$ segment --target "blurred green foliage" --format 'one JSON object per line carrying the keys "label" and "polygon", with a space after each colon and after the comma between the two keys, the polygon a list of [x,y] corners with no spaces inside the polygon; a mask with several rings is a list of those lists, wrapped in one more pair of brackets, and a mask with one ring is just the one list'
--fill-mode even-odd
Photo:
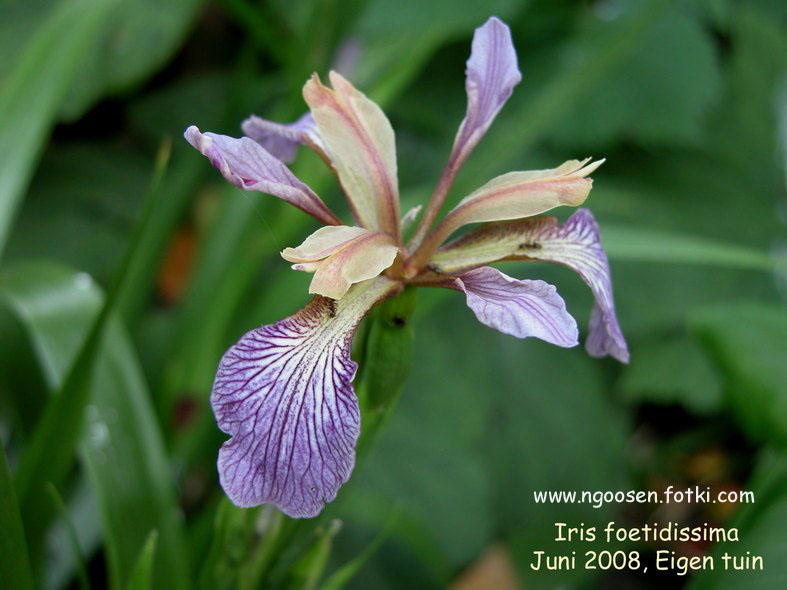
{"label": "blurred green foliage", "polygon": [[[706,571],[690,580],[691,588],[780,588],[787,584],[784,532],[787,528],[787,317],[785,167],[787,148],[787,9],[777,0],[432,1],[404,0],[165,0],[0,0],[0,435],[4,449],[0,468],[1,578],[12,588],[63,588],[88,578],[93,587],[130,588],[420,588],[447,587],[492,546],[503,546],[521,583],[527,588],[679,587],[686,579],[580,571],[536,575],[527,567],[534,548],[554,549],[554,521],[597,523],[653,519],[646,506],[535,505],[531,492],[543,489],[615,490],[703,484],[752,489],[758,502],[729,515],[702,508],[680,517],[686,523],[712,522],[742,528],[738,550],[763,553],[767,569],[744,577]],[[240,120],[252,112],[272,119],[291,120],[305,109],[299,90],[307,75],[340,65],[357,86],[383,105],[396,130],[404,210],[425,201],[438,177],[465,108],[463,73],[473,29],[494,13],[511,25],[524,79],[462,172],[449,198],[454,202],[499,172],[552,166],[571,157],[606,156],[588,203],[598,217],[612,264],[618,312],[633,355],[628,367],[532,341],[517,341],[479,326],[455,292],[419,292],[412,371],[376,448],[360,463],[346,489],[316,522],[293,522],[266,508],[242,512],[224,499],[215,474],[216,453],[222,439],[206,402],[221,352],[250,327],[280,319],[305,303],[308,277],[290,271],[277,254],[315,229],[312,220],[272,198],[231,188],[180,137],[186,125],[238,136]],[[553,281],[584,326],[591,296],[573,274],[560,269],[518,265],[510,273]],[[345,214],[334,178],[312,154],[300,153],[293,170]],[[368,334],[381,341],[384,326],[369,322]]]}

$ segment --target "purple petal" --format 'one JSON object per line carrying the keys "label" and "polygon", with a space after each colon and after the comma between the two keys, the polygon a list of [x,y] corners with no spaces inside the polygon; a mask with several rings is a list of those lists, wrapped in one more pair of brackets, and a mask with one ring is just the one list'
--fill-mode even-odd
{"label": "purple petal", "polygon": [[578,332],[575,320],[566,310],[565,303],[552,285],[540,280],[518,280],[508,276],[493,267],[483,267],[467,272],[455,280],[455,287],[465,292],[468,305],[481,323],[519,338],[524,338],[533,336],[559,346],[570,347],[578,345]]}
{"label": "purple petal", "polygon": [[258,143],[273,156],[286,163],[290,163],[294,160],[298,146],[306,144],[308,139],[312,144],[321,145],[315,122],[309,111],[294,122],[289,124],[280,124],[252,115],[242,122],[241,126],[244,134]]}
{"label": "purple petal", "polygon": [[241,508],[270,502],[291,517],[313,517],[320,513],[325,503],[334,499],[340,486],[348,480],[355,463],[355,446],[360,430],[360,416],[358,402],[351,384],[358,366],[350,358],[350,344],[357,324],[374,303],[391,291],[395,283],[383,278],[357,285],[339,302],[316,296],[303,310],[275,324],[261,327],[248,333],[226,352],[219,365],[211,396],[211,402],[219,427],[232,436],[221,448],[217,462],[221,484],[229,498]]}
{"label": "purple petal", "polygon": [[467,112],[457,134],[452,155],[458,158],[459,162],[463,162],[488,129],[497,114],[511,95],[513,88],[520,82],[521,77],[509,27],[497,18],[491,17],[484,25],[476,29],[473,39],[471,55],[467,63],[466,74],[466,90],[468,99]]}
{"label": "purple petal", "polygon": [[591,356],[610,355],[622,362],[628,362],[629,352],[616,317],[610,270],[607,257],[600,242],[599,229],[591,212],[586,209],[578,209],[562,226],[555,217],[540,217],[484,224],[443,247],[430,260],[428,265],[443,274],[456,275],[479,266],[503,260],[540,260],[560,263],[576,271],[593,292],[595,300],[586,347]]}
{"label": "purple petal", "polygon": [[195,126],[189,126],[184,135],[188,142],[209,159],[214,167],[218,169],[227,180],[239,188],[267,193],[283,199],[328,225],[340,225],[340,221],[311,189],[292,174],[286,166],[249,137],[239,139],[212,133],[203,133]]}
{"label": "purple petal", "polygon": [[540,223],[541,230],[527,235],[527,242],[538,247],[530,248],[525,244],[528,251],[524,253],[529,257],[561,263],[576,271],[593,292],[595,299],[595,303],[592,311],[586,348],[591,356],[600,357],[608,355],[626,364],[629,359],[629,351],[616,317],[610,270],[608,260],[600,241],[599,227],[589,209],[578,209],[561,227],[554,223]]}

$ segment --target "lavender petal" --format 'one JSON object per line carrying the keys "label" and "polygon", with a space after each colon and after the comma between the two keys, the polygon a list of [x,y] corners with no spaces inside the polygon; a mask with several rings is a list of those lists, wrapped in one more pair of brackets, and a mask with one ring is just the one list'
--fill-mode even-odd
{"label": "lavender petal", "polygon": [[484,25],[476,29],[473,39],[471,55],[467,63],[466,73],[467,111],[456,136],[452,156],[462,163],[484,135],[498,113],[511,95],[514,87],[520,82],[521,77],[509,27],[497,18],[491,17]]}
{"label": "lavender petal", "polygon": [[334,499],[340,486],[347,481],[354,467],[356,442],[360,432],[360,415],[358,402],[351,384],[358,366],[350,358],[350,344],[357,324],[374,303],[391,291],[394,282],[381,278],[358,285],[339,303],[317,296],[301,311],[275,324],[261,327],[248,333],[226,352],[219,365],[211,396],[211,402],[219,427],[232,436],[219,451],[218,467],[221,484],[229,498],[242,508],[271,502],[290,517],[315,517],[327,503]]}
{"label": "lavender petal", "polygon": [[267,193],[283,199],[328,225],[341,225],[340,221],[311,189],[297,178],[283,163],[250,138],[246,137],[239,139],[212,133],[203,133],[195,126],[189,126],[184,135],[188,142],[209,159],[214,167],[218,169],[227,180],[239,188]]}
{"label": "lavender petal", "polygon": [[591,212],[586,209],[578,209],[562,226],[555,217],[538,217],[484,224],[441,248],[430,260],[429,264],[444,274],[458,275],[472,268],[504,260],[539,260],[560,263],[574,270],[592,290],[595,300],[586,347],[591,356],[610,355],[624,363],[629,361],[629,352],[616,316],[610,269],[607,257],[600,241],[599,228]]}
{"label": "lavender petal", "polygon": [[319,145],[320,141],[315,122],[309,111],[294,122],[289,124],[280,124],[252,115],[242,122],[241,126],[244,134],[258,143],[268,152],[285,163],[291,163],[295,158],[298,146],[306,144],[308,139],[311,143]]}
{"label": "lavender petal", "polygon": [[518,280],[508,276],[493,267],[482,267],[468,272],[454,280],[454,287],[466,294],[467,304],[483,324],[519,338],[536,337],[561,347],[572,347],[578,344],[578,332],[575,320],[566,310],[565,303],[552,285],[540,280]]}

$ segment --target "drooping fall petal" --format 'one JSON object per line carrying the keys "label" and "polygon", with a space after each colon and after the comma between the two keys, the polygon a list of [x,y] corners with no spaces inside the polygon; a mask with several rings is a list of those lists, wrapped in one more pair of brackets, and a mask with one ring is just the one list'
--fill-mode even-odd
{"label": "drooping fall petal", "polygon": [[382,276],[356,286],[342,301],[336,302],[318,296],[299,312],[275,324],[261,327],[248,333],[226,352],[219,365],[211,396],[211,402],[219,427],[232,437],[220,449],[218,467],[221,484],[229,498],[238,506],[248,507],[270,502],[291,517],[312,517],[318,515],[325,503],[334,499],[340,486],[349,478],[355,463],[355,446],[360,430],[360,415],[357,399],[351,383],[358,366],[350,358],[350,345],[357,324],[372,306],[397,288],[396,284]]}
{"label": "drooping fall petal", "polygon": [[261,118],[256,115],[252,115],[242,122],[241,126],[244,134],[258,143],[273,156],[286,163],[291,163],[294,159],[299,145],[311,145],[320,150],[322,143],[317,128],[311,113],[307,112],[294,122],[289,124],[281,124]]}
{"label": "drooping fall petal", "polygon": [[501,260],[534,259],[560,263],[576,271],[593,292],[595,299],[586,346],[589,353],[594,356],[610,355],[622,362],[628,362],[629,354],[627,346],[616,317],[611,278],[608,260],[600,241],[599,227],[588,209],[579,209],[561,226],[555,217],[545,217],[496,223],[479,227],[440,249],[430,260],[430,267],[442,273],[457,274],[478,266]]}
{"label": "drooping fall petal", "polygon": [[392,265],[399,249],[391,236],[383,232],[375,232],[361,228],[345,226],[334,226],[319,229],[296,248],[288,248],[282,251],[282,257],[294,264],[293,269],[315,273],[308,292],[336,299],[343,297],[351,285],[375,277]]}
{"label": "drooping fall petal", "polygon": [[191,145],[208,157],[214,167],[218,169],[227,180],[239,188],[267,193],[283,199],[328,225],[339,225],[340,221],[311,189],[292,174],[286,166],[248,136],[240,139],[212,133],[203,133],[195,126],[189,126],[184,135]]}
{"label": "drooping fall petal", "polygon": [[453,288],[463,291],[466,295],[468,305],[481,323],[505,333],[519,338],[536,337],[561,347],[572,347],[578,344],[578,334],[576,322],[566,309],[565,303],[557,292],[555,287],[541,280],[519,280],[508,276],[493,267],[482,267],[468,272],[453,281]]}
{"label": "drooping fall petal", "polygon": [[330,79],[333,89],[324,86],[315,74],[304,86],[303,94],[314,118],[327,155],[349,200],[354,215],[359,224],[368,229],[384,231],[398,239],[399,233],[399,201],[394,131],[381,109],[336,72],[330,72]]}
{"label": "drooping fall petal", "polygon": [[562,205],[577,206],[584,202],[592,187],[592,180],[586,177],[602,164],[604,160],[588,163],[590,159],[581,161],[571,160],[555,169],[507,173],[492,180],[466,197],[447,215],[422,246],[421,252],[430,254],[458,228],[469,223],[517,219],[533,216]]}
{"label": "drooping fall petal", "polygon": [[511,95],[514,87],[521,81],[521,77],[509,27],[497,18],[491,17],[487,22],[476,30],[473,38],[471,55],[467,63],[466,74],[467,112],[456,135],[452,156],[462,163],[484,135],[498,113]]}

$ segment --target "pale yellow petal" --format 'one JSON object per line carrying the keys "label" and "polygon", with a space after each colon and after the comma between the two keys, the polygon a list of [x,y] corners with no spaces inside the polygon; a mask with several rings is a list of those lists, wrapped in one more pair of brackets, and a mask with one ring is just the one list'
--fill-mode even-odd
{"label": "pale yellow petal", "polygon": [[326,152],[348,198],[354,215],[360,225],[369,229],[385,231],[398,239],[399,233],[399,203],[394,132],[388,120],[380,108],[337,73],[331,71],[330,78],[333,89],[325,87],[315,75],[307,82],[303,90],[304,97],[311,110]]}
{"label": "pale yellow petal", "polygon": [[365,229],[351,226],[327,226],[319,229],[309,236],[302,244],[295,248],[286,248],[280,254],[285,260],[295,263],[307,263],[322,260],[332,255],[351,241],[363,235],[372,233]]}
{"label": "pale yellow petal", "polygon": [[390,235],[381,232],[377,232],[357,238],[323,262],[316,271],[310,285],[309,292],[339,300],[353,284],[378,276],[393,263],[399,250]]}
{"label": "pale yellow petal", "polygon": [[[590,159],[580,161],[571,159],[555,169],[508,173],[493,179],[463,199],[444,219],[419,249],[418,256],[428,256],[454,232],[461,226],[471,223],[497,221],[525,218],[539,214],[562,205],[577,206],[584,202],[592,188],[592,180],[586,177],[602,164],[604,160],[588,163]],[[427,258],[414,260],[420,263]]]}

